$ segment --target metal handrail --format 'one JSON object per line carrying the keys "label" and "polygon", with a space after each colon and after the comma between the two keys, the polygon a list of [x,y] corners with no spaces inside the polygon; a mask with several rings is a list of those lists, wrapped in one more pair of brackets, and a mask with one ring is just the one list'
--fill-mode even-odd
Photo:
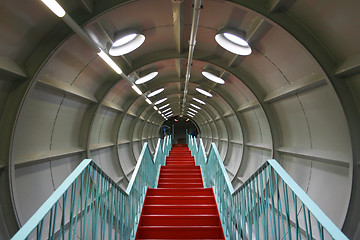
{"label": "metal handrail", "polygon": [[284,170],[276,160],[272,159],[268,160],[235,191],[232,185],[217,149],[216,145],[212,142],[210,151],[208,157],[206,155],[202,139],[199,140],[199,147],[195,138],[189,135],[187,141],[190,150],[195,158],[195,163],[201,166],[205,186],[214,188],[215,195],[220,213],[226,239],[327,239],[346,240],[348,239],[341,231],[323,212]]}
{"label": "metal handrail", "polygon": [[135,168],[126,190],[121,189],[116,182],[111,179],[99,166],[90,159],[83,160],[78,166],[64,181],[47,200],[12,238],[12,240],[35,239],[75,239],[75,237],[82,239],[105,239],[106,235],[110,239],[134,239],[135,235],[145,197],[147,187],[156,187],[160,165],[164,165],[166,157],[171,149],[172,141],[171,137],[167,136],[164,140],[162,145],[159,138],[153,159],[151,156],[150,151],[147,143],[144,144]]}

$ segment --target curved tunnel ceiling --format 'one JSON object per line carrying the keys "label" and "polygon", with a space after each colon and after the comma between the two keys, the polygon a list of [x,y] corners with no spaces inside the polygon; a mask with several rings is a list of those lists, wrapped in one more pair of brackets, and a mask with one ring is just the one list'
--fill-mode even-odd
{"label": "curved tunnel ceiling", "polygon": [[[356,203],[359,199],[359,104],[360,26],[359,3],[348,0],[339,2],[300,0],[240,1],[207,0],[202,2],[185,109],[192,103],[202,107],[192,119],[200,128],[205,147],[208,152],[212,141],[216,143],[234,187],[239,187],[266,159],[275,158],[333,221],[351,237],[355,234],[360,217],[355,213],[360,210]],[[165,120],[140,96],[131,87],[129,82],[109,68],[79,33],[74,33],[64,21],[57,17],[39,1],[17,1],[0,2],[1,37],[0,42],[0,81],[2,93],[0,100],[1,124],[0,168],[4,181],[1,186],[3,195],[1,214],[11,216],[11,220],[2,223],[10,236],[16,229],[18,224],[23,224],[83,158],[93,158],[121,187],[126,187],[144,142],[148,142],[151,152],[155,151],[160,126]],[[137,49],[126,55],[113,58],[129,80],[134,81],[147,69],[156,68],[159,73],[155,79],[137,86],[145,95],[162,87],[164,91],[149,99],[154,102],[165,97],[169,98],[157,107],[169,103],[174,115],[180,115],[183,100],[193,5],[191,0],[140,0],[136,1],[58,0],[60,4],[88,37],[101,49],[108,50],[114,40],[114,34],[130,27],[141,28],[147,40]],[[216,43],[215,35],[223,26],[244,32],[253,52],[248,56],[241,56],[228,52]],[[219,71],[226,84],[217,84],[205,78],[201,73],[206,66]],[[210,99],[196,91],[197,86],[213,94]],[[203,100],[205,105],[194,102],[193,97]]]}

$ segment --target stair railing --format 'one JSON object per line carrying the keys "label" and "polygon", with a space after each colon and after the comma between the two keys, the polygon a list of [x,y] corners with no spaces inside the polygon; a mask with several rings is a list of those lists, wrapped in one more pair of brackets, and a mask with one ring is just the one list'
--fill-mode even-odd
{"label": "stair railing", "polygon": [[48,199],[22,227],[13,237],[12,240],[35,239],[67,239],[71,240],[78,239],[134,239],[147,187],[156,187],[156,179],[160,165],[164,165],[166,157],[172,146],[171,136],[167,136],[163,141],[162,146],[160,138],[158,141],[155,154],[153,160],[149,150],[148,143],[144,144],[133,173],[126,190],[125,191],[115,182],[95,163],[90,159],[83,160],[78,166],[64,181]]}
{"label": "stair railing", "polygon": [[225,235],[227,239],[320,239],[334,239],[339,240],[348,239],[340,230],[309,197],[274,159],[268,160],[235,191],[234,190],[215,144],[212,143],[208,158],[201,138],[199,141],[199,147],[194,137],[188,135],[187,140],[189,148],[195,159],[196,164],[201,166],[205,187],[213,187],[218,206]]}

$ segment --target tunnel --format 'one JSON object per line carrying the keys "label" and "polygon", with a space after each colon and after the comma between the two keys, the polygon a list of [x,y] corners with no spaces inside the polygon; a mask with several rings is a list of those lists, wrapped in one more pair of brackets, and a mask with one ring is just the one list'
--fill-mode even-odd
{"label": "tunnel", "polygon": [[[161,127],[166,126],[167,134],[175,130],[176,142],[184,142],[186,132],[196,131],[208,154],[212,143],[216,144],[233,187],[237,189],[268,159],[275,159],[343,232],[351,239],[360,239],[360,171],[360,111],[360,2],[349,0],[340,1],[282,0],[205,0],[201,1],[181,0],[57,0],[66,12],[58,18],[42,1],[0,1],[0,90],[0,233],[0,239],[9,239],[30,217],[84,158],[91,158],[122,188],[126,188],[145,141],[154,155],[158,138],[164,134]],[[115,71],[102,60],[109,56],[117,36],[130,31],[142,37],[141,42],[135,50],[110,57],[118,67]],[[249,45],[250,54],[242,55],[231,52],[218,44],[216,37],[227,29],[242,35]],[[202,74],[208,70],[225,82],[213,82]],[[157,76],[145,82],[136,81],[155,72]],[[198,90],[206,90],[207,96]]]}

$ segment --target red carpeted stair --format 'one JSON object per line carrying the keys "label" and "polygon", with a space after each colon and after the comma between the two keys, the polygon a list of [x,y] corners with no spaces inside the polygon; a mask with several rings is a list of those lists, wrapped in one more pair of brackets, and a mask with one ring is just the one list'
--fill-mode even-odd
{"label": "red carpeted stair", "polygon": [[224,239],[224,236],[212,188],[204,188],[203,185],[200,167],[195,165],[194,160],[186,144],[174,144],[166,162],[166,166],[161,167],[159,179],[158,188],[154,189],[149,188],[147,192],[136,236],[136,239]]}

